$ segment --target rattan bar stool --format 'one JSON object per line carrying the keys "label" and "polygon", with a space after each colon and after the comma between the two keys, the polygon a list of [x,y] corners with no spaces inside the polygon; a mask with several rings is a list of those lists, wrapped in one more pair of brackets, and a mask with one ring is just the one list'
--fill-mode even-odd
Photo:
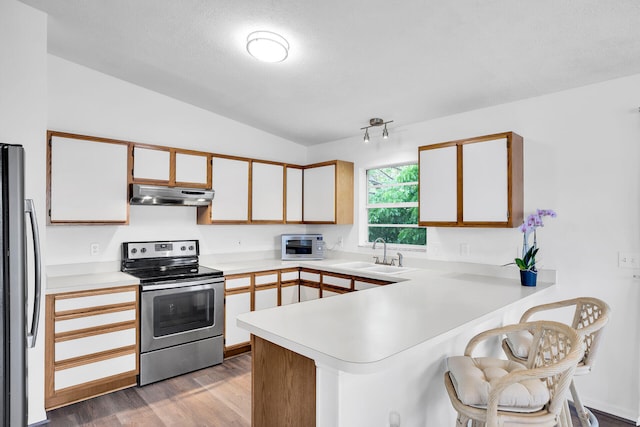
{"label": "rattan bar stool", "polygon": [[[447,358],[448,369],[444,376],[445,386],[454,409],[458,412],[456,427],[467,427],[471,420],[475,426],[497,427],[519,425],[558,426],[563,427],[572,426],[566,397],[577,363],[582,359],[584,352],[581,339],[573,328],[561,323],[549,321],[537,321],[506,326],[480,333],[470,340],[463,355]],[[518,332],[531,333],[532,339],[528,359],[523,363],[488,357],[473,358],[472,353],[479,343],[490,338]]]}
{"label": "rattan bar stool", "polygon": [[[585,351],[584,356],[579,363],[575,373],[576,376],[588,374],[592,370],[599,345],[601,341],[603,329],[609,320],[610,308],[605,302],[597,298],[581,297],[537,306],[530,308],[522,316],[519,322],[527,322],[536,314],[569,307],[574,307],[573,318],[571,325],[577,332],[584,343]],[[533,336],[525,332],[508,334],[501,344],[509,360],[521,362],[527,359],[530,346]],[[582,427],[592,427],[597,425],[597,420],[583,405],[577,391],[574,381],[572,381],[570,388],[573,401],[581,423]]]}

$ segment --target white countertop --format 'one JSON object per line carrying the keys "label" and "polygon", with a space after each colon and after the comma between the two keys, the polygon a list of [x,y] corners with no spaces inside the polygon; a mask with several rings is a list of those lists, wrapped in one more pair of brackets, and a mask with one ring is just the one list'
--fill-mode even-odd
{"label": "white countertop", "polygon": [[[372,372],[384,368],[391,357],[426,341],[446,340],[466,327],[494,316],[521,300],[552,287],[550,283],[541,283],[531,288],[521,286],[518,280],[462,273],[418,269],[399,275],[406,281],[389,286],[384,286],[334,297],[242,314],[237,319],[237,324],[251,333],[310,358],[317,362],[342,371],[354,373]],[[384,275],[389,280],[394,276]]]}

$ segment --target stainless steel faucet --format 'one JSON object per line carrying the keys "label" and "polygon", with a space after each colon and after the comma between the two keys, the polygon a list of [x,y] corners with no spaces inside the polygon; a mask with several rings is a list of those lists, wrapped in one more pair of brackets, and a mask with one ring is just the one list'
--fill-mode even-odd
{"label": "stainless steel faucet", "polygon": [[397,252],[398,258],[398,267],[402,267],[403,265],[403,255],[399,252]]}
{"label": "stainless steel faucet", "polygon": [[[376,248],[376,243],[381,242],[383,243],[383,257],[382,264],[386,265],[387,263],[386,256],[386,252],[387,248],[386,247],[386,243],[384,239],[380,237],[373,242],[373,244],[372,249],[375,250]],[[379,263],[379,261],[376,256],[376,263]]]}

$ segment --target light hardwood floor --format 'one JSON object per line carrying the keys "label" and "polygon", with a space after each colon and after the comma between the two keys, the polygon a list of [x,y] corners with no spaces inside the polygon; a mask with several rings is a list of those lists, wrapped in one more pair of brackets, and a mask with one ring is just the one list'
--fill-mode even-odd
{"label": "light hardwood floor", "polygon": [[[223,364],[142,387],[133,387],[55,410],[48,413],[49,426],[62,427],[89,426],[94,427],[145,426],[208,427],[249,427],[251,423],[251,354],[244,354],[226,360]],[[611,427],[634,426],[632,422],[618,419],[604,414],[596,413],[601,427]],[[581,426],[574,414],[573,420],[574,426]],[[452,418],[450,426],[456,424]]]}
{"label": "light hardwood floor", "polygon": [[57,427],[90,426],[100,427],[107,426],[174,426],[249,427],[251,423],[251,358],[248,353],[228,359],[222,364],[142,387],[134,387],[123,390],[48,412],[49,426]]}

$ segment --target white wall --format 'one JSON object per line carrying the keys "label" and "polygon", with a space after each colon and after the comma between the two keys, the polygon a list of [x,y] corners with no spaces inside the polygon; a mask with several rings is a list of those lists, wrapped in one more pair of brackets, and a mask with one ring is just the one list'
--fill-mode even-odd
{"label": "white wall", "polygon": [[[211,152],[301,164],[306,163],[306,147],[283,139],[176,100],[54,56],[48,55],[48,128],[54,130]],[[273,250],[282,232],[302,232],[305,227],[298,225],[234,225],[196,225],[196,207],[131,206],[130,224],[126,226],[47,226],[49,265],[85,262],[119,261],[121,243],[125,241],[169,239],[201,239],[201,254]],[[90,243],[100,243],[100,255],[90,256]]]}
{"label": "white wall", "polygon": [[[25,187],[26,197],[34,199],[38,215],[41,239],[46,239],[43,225],[45,221],[45,146],[42,142],[46,131],[46,14],[13,0],[1,0],[0,5],[0,55],[2,59],[0,70],[0,143],[20,144],[25,147],[25,164],[26,172]],[[44,403],[44,331],[43,322],[44,316],[41,316],[40,331],[36,347],[28,350],[28,390],[29,394],[28,423],[33,423],[45,420]],[[29,291],[30,302],[33,297],[33,292]],[[30,272],[31,281],[33,276]]]}
{"label": "white wall", "polygon": [[[640,252],[640,111],[640,74],[629,77],[535,98],[392,129],[388,141],[374,137],[369,145],[363,145],[362,135],[309,148],[309,162],[331,157],[354,161],[356,171],[396,162],[417,161],[417,146],[505,131],[515,131],[525,138],[525,210],[527,214],[538,208],[556,209],[559,217],[548,220],[538,234],[541,266],[557,269],[561,297],[587,295],[602,298],[612,306],[613,314],[594,373],[576,382],[587,405],[633,420],[638,416],[638,378],[640,280],[632,278],[636,270],[620,269],[617,265],[619,251]],[[517,230],[428,228],[428,250],[426,254],[408,253],[410,257],[478,262],[500,265],[511,262],[523,237]],[[358,226],[324,227],[316,227],[324,233],[329,246],[343,236],[345,250],[371,253],[371,248],[358,248]],[[469,243],[470,255],[461,257],[459,248],[461,243]],[[356,194],[362,193],[364,180],[356,180]],[[392,117],[398,123],[402,123],[402,117]],[[356,224],[360,216],[356,207]]]}

